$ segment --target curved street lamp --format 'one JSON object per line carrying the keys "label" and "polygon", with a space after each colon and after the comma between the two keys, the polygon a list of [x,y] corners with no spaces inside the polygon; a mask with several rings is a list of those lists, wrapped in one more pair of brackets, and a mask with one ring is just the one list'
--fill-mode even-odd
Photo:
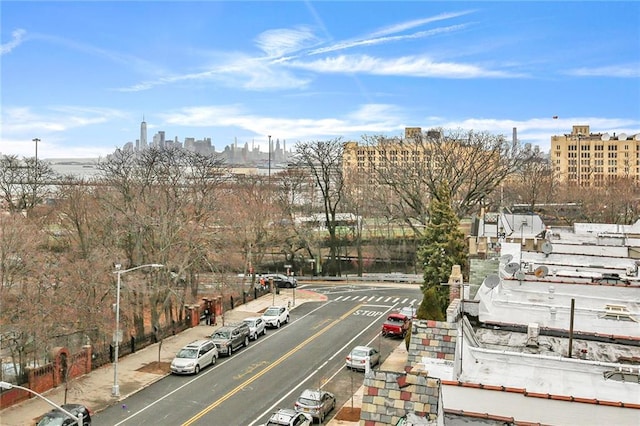
{"label": "curved street lamp", "polygon": [[54,407],[73,419],[74,419],[78,426],[83,426],[83,417],[82,413],[76,416],[67,410],[40,394],[28,388],[13,384],[8,382],[0,381],[0,389],[10,389],[14,388],[23,390],[28,392],[42,399]]}
{"label": "curved street lamp", "polygon": [[115,326],[115,330],[113,338],[115,350],[114,351],[114,380],[112,390],[112,396],[118,397],[120,395],[119,391],[118,376],[119,343],[121,339],[119,324],[120,316],[120,300],[121,278],[121,274],[147,267],[154,268],[160,268],[164,266],[163,264],[149,264],[141,265],[127,269],[121,271],[121,264],[115,264],[116,271],[112,272],[117,274],[116,314]]}

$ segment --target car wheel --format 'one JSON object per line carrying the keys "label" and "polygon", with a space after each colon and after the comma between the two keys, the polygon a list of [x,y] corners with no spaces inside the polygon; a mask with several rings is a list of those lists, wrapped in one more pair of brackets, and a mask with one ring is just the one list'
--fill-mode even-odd
{"label": "car wheel", "polygon": [[276,328],[280,328],[280,322],[279,319],[276,323]]}
{"label": "car wheel", "polygon": [[229,345],[227,349],[227,356],[231,356],[233,352],[232,345]]}
{"label": "car wheel", "polygon": [[214,354],[214,356],[212,358],[211,364],[212,366],[215,365],[217,358]]}
{"label": "car wheel", "polygon": [[193,373],[197,375],[200,371],[200,367],[198,363],[195,367],[194,371],[195,372]]}
{"label": "car wheel", "polygon": [[248,347],[249,345],[249,340],[250,340],[248,336],[246,337],[245,338],[244,343],[244,347]]}
{"label": "car wheel", "polygon": [[288,315],[285,320],[285,323],[289,323],[289,319],[290,319]]}
{"label": "car wheel", "polygon": [[262,336],[265,336],[266,334],[266,326],[262,331]]}

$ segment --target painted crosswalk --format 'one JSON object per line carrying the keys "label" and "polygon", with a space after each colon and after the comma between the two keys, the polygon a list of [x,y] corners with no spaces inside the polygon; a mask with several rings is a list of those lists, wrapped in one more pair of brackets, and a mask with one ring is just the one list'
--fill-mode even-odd
{"label": "painted crosswalk", "polygon": [[373,303],[395,305],[416,305],[419,301],[415,298],[406,298],[391,296],[382,296],[360,295],[348,294],[346,295],[342,295],[332,299],[335,302],[348,302],[369,303]]}

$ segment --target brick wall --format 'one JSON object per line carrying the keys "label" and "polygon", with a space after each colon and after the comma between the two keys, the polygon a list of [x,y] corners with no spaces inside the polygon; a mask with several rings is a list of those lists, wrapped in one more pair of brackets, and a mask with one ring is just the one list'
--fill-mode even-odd
{"label": "brick wall", "polygon": [[440,380],[428,377],[423,373],[407,373],[376,371],[372,371],[365,378],[364,383],[365,387],[361,411],[360,424],[366,426],[385,426],[397,424],[400,419],[410,414],[432,422],[438,420],[438,413],[442,410],[440,394]]}

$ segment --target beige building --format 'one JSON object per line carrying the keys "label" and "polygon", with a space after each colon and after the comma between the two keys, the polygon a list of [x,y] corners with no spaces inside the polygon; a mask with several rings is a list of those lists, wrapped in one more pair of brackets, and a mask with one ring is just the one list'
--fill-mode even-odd
{"label": "beige building", "polygon": [[[407,168],[422,167],[428,161],[432,160],[427,143],[423,142],[421,127],[406,127],[404,139],[393,138],[381,140],[376,145],[361,145],[356,142],[348,142],[344,144],[343,161],[343,171],[348,172],[354,172],[372,175],[374,170],[385,168]],[[427,139],[442,137],[438,131],[428,131],[426,135]]]}
{"label": "beige building", "polygon": [[556,135],[551,137],[550,157],[555,176],[562,182],[584,187],[600,187],[619,179],[628,178],[640,183],[640,133],[633,135],[627,135],[623,133],[610,135],[606,133],[591,133],[588,125],[574,125],[570,134]]}

